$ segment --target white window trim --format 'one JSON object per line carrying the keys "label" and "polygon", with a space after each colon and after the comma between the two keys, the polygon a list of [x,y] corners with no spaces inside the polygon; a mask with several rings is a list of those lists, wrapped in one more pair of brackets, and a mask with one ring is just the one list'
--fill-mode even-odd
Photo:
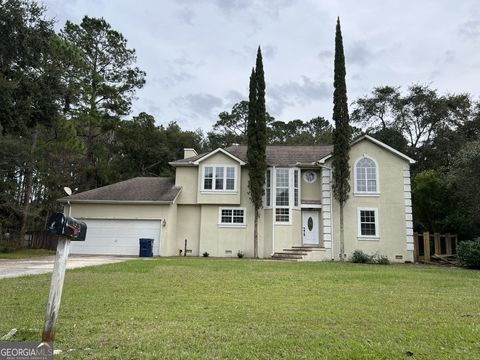
{"label": "white window trim", "polygon": [[[380,239],[379,224],[378,208],[363,207],[359,207],[358,209],[357,207],[357,236],[358,240],[376,240],[378,241]],[[362,235],[361,232],[361,211],[374,211],[375,215],[375,231],[376,235],[374,236]]]}
{"label": "white window trim", "polygon": [[[212,164],[206,164],[202,166],[201,177],[201,192],[211,194],[233,194],[237,193],[238,173],[238,166],[234,165]],[[224,167],[223,189],[216,190],[215,188],[209,189],[204,189],[205,181],[205,167],[213,167],[212,187],[215,187],[216,172],[216,168]],[[234,190],[226,190],[227,176],[227,167],[232,167],[234,170]]]}
{"label": "white window trim", "polygon": [[[373,158],[365,154],[362,155],[364,156],[362,156],[355,161],[353,169],[354,175],[354,196],[367,196],[376,197],[380,196],[380,192],[379,171],[379,166],[377,161]],[[365,191],[359,191],[357,185],[357,163],[364,158],[367,158],[371,160],[375,163],[376,171],[375,170],[376,176],[376,185],[377,191],[373,192]]]}
{"label": "white window trim", "polygon": [[[288,207],[275,207],[275,209],[273,212],[274,221],[275,225],[281,225],[279,226],[286,225],[292,225],[292,208]],[[288,213],[289,219],[289,221],[287,222],[281,221],[277,221],[276,218],[276,210],[278,209],[284,209],[288,210],[289,214]]]}
{"label": "white window trim", "polygon": [[[264,202],[264,208],[269,209],[271,209],[273,206],[273,200],[272,196],[273,192],[273,179],[274,169],[269,167],[266,171],[265,174],[265,192],[263,196],[264,198],[263,204]],[[270,205],[267,205],[267,180],[267,172],[270,171]]]}
{"label": "white window trim", "polygon": [[[218,227],[233,228],[246,227],[246,216],[247,212],[245,207],[221,207],[219,208]],[[233,210],[243,210],[243,223],[222,223],[222,210],[232,210],[232,218],[233,216]]]}
{"label": "white window trim", "polygon": [[[296,208],[296,209],[300,208],[301,204],[301,170],[298,168],[293,168],[291,174],[292,172],[292,183],[293,197],[292,208]],[[297,189],[298,190],[297,195],[297,205],[295,205],[295,189]],[[297,171],[297,188],[295,188],[295,171]]]}
{"label": "white window trim", "polygon": [[[301,169],[297,167],[287,167],[275,167],[269,168],[271,171],[271,207],[267,207],[274,209],[273,213],[274,225],[292,225],[293,209],[301,209],[301,204],[302,178]],[[276,182],[276,171],[282,169],[287,169],[289,178],[288,182],[289,196],[289,205],[276,205],[276,191],[277,187]],[[289,222],[276,221],[276,208],[283,208],[289,210]],[[299,171],[297,174],[298,180],[298,205],[294,207],[294,178],[295,170]]]}

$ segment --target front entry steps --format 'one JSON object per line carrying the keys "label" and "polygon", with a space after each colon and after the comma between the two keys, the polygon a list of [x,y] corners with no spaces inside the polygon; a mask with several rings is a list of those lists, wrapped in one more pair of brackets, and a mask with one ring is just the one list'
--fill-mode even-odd
{"label": "front entry steps", "polygon": [[293,246],[289,249],[285,249],[281,252],[275,252],[272,256],[272,260],[280,260],[303,261],[314,261],[329,260],[326,249],[324,247],[316,246],[308,246]]}

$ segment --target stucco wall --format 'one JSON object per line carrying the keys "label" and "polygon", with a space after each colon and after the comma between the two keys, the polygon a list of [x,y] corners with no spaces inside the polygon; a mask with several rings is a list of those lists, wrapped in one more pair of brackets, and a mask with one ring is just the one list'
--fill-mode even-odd
{"label": "stucco wall", "polygon": [[[200,234],[200,255],[207,251],[212,256],[224,257],[227,256],[237,256],[237,251],[242,251],[248,255],[246,256],[252,256],[253,250],[253,241],[251,245],[247,240],[251,226],[239,227],[220,227],[218,224],[219,213],[218,206],[214,205],[201,205],[201,218],[202,218]],[[225,253],[228,250],[232,252],[229,254]],[[250,217],[249,212],[246,217]]]}
{"label": "stucco wall", "polygon": [[[247,257],[253,257],[254,209],[249,199],[248,192],[248,169],[242,169],[240,183],[241,189],[238,204],[201,204],[201,214],[199,255],[206,251],[212,256],[224,257],[229,256],[236,257],[238,251],[243,251]],[[219,224],[219,209],[222,207],[238,207],[245,208],[245,221],[246,225],[241,227],[226,227]],[[264,234],[262,230],[264,227],[264,216],[259,217],[259,225],[258,248],[260,257],[264,257]],[[231,255],[226,253],[227,249],[231,251]]]}
{"label": "stucco wall", "polygon": [[283,249],[289,248],[293,246],[301,246],[303,242],[301,232],[301,226],[302,220],[301,209],[292,209],[291,212],[292,219],[291,220],[291,224],[275,224],[275,252],[283,251]]}
{"label": "stucco wall", "polygon": [[187,248],[193,252],[187,255],[197,256],[200,254],[199,250],[201,211],[201,206],[197,205],[178,205],[177,210],[177,222],[176,243],[176,250],[174,255],[178,255],[178,250],[181,249],[184,251],[184,244],[186,238],[187,240]]}
{"label": "stucco wall", "polygon": [[176,247],[174,241],[176,237],[178,222],[178,208],[177,203],[170,205],[167,218],[166,219],[166,224],[163,228],[166,237],[163,245],[161,245],[164,250],[163,254],[166,256],[171,256],[176,255]]}
{"label": "stucco wall", "polygon": [[[322,195],[321,190],[321,177],[320,170],[301,170],[301,200],[321,200]],[[316,175],[316,179],[313,183],[309,183],[304,180],[303,175],[306,171],[313,171]]]}
{"label": "stucco wall", "polygon": [[[344,209],[345,239],[345,252],[348,258],[355,249],[360,249],[370,254],[376,253],[387,256],[392,261],[411,261],[413,257],[412,251],[407,251],[406,244],[405,208],[404,189],[404,168],[409,166],[408,161],[368,141],[364,140],[354,145],[351,150],[350,154],[351,190]],[[378,164],[380,194],[376,196],[362,196],[354,195],[354,162],[364,155],[366,155],[376,160]],[[357,210],[362,207],[378,209],[379,240],[360,240],[358,234],[358,219]],[[333,204],[333,251],[335,259],[339,259],[339,241],[340,237],[339,220],[339,203],[334,199]],[[401,255],[403,259],[396,259],[396,255]],[[331,166],[331,161],[326,165]]]}
{"label": "stucco wall", "polygon": [[272,216],[273,212],[271,208],[267,208],[262,210],[264,216],[263,217],[264,222],[263,223],[263,253],[265,257],[267,257],[273,253],[272,240],[272,232],[273,234],[272,227],[272,220],[273,222]]}
{"label": "stucco wall", "polygon": [[175,181],[175,185],[182,187],[182,190],[178,197],[177,202],[179,204],[195,204],[197,200],[198,182],[198,167],[194,166],[194,167],[188,166],[190,167],[178,167],[174,170],[176,170]]}

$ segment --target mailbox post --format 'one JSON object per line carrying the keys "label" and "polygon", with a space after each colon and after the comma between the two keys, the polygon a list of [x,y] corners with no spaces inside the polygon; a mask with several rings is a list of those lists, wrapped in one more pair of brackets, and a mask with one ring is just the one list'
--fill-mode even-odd
{"label": "mailbox post", "polygon": [[45,317],[44,327],[42,335],[42,342],[53,342],[55,337],[55,327],[59,312],[62,293],[65,274],[70,245],[70,241],[85,241],[87,227],[85,223],[62,213],[56,213],[51,216],[48,222],[47,229],[50,234],[59,235],[55,260]]}

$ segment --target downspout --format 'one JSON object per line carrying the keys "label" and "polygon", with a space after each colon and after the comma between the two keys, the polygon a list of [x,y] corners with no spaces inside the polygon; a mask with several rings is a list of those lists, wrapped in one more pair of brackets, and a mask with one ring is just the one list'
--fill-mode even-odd
{"label": "downspout", "polygon": [[67,201],[68,207],[68,216],[71,216],[71,208],[72,206],[70,202],[71,201]]}
{"label": "downspout", "polygon": [[271,172],[271,190],[270,188],[271,194],[272,215],[272,257],[275,252],[275,222],[276,202],[276,185],[275,166],[273,166]]}

